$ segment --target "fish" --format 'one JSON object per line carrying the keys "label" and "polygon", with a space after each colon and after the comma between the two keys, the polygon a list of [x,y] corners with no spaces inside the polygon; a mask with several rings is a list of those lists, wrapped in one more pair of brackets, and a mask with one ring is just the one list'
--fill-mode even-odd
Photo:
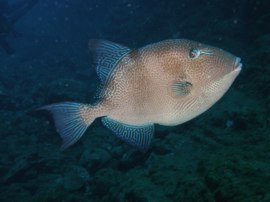
{"label": "fish", "polygon": [[111,130],[113,134],[124,142],[143,152],[147,152],[154,136],[154,125],[157,124],[165,126],[175,126],[191,120],[206,111],[218,101],[228,90],[241,71],[242,65],[240,58],[222,49],[187,39],[170,39],[150,44],[138,49],[131,49],[125,46],[110,41],[97,39],[89,41],[89,49],[94,55],[96,67],[96,72],[101,84],[101,89],[97,94],[98,101],[91,104],[86,103],[64,102],[47,105],[39,108],[51,112],[55,122],[55,126],[63,141],[61,148],[63,150],[69,147],[79,140],[96,118],[101,118],[102,125]]}

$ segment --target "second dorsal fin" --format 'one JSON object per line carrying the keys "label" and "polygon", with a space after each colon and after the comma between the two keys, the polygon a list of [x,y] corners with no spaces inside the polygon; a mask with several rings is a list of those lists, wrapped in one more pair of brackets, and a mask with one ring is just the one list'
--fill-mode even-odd
{"label": "second dorsal fin", "polygon": [[99,78],[103,84],[107,81],[107,79],[116,66],[119,61],[127,54],[131,51],[130,50],[129,48],[116,43],[104,40],[90,40],[89,43],[89,48],[95,55],[96,71]]}

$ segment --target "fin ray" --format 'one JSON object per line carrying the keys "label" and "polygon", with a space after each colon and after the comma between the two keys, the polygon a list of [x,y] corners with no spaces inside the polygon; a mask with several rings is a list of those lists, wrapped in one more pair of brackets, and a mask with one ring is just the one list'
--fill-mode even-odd
{"label": "fin ray", "polygon": [[117,64],[124,56],[130,52],[129,48],[116,43],[104,40],[90,40],[89,43],[89,49],[93,52],[95,53],[95,55],[96,71],[99,78],[103,84],[105,83]]}
{"label": "fin ray", "polygon": [[138,126],[130,125],[121,123],[107,117],[103,117],[102,120],[103,125],[113,131],[114,135],[121,139],[123,141],[134,147],[135,147],[141,151],[146,152],[148,149],[150,145],[153,136],[154,130],[154,126],[153,124]]}
{"label": "fin ray", "polygon": [[[40,109],[42,110],[46,110],[50,111],[53,115],[54,120],[57,130],[61,137],[63,141],[63,143],[61,147],[61,151],[72,145],[80,139],[85,132],[89,125],[94,121],[96,117],[94,113],[91,114],[91,106],[77,103],[69,102],[64,102],[62,103],[58,103],[41,107]],[[88,117],[84,117],[82,113],[81,112],[86,109],[89,110],[90,114]]]}
{"label": "fin ray", "polygon": [[193,85],[189,82],[185,81],[176,81],[171,87],[171,89],[172,93],[176,96],[184,96],[189,94],[191,90],[192,86]]}

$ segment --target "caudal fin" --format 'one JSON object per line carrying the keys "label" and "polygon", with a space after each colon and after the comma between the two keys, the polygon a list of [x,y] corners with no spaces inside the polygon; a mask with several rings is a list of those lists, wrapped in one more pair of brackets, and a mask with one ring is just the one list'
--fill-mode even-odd
{"label": "caudal fin", "polygon": [[63,143],[61,147],[61,151],[72,145],[80,139],[88,127],[95,119],[98,116],[94,106],[77,103],[69,102],[61,102],[63,103],[58,103],[50,105],[45,106],[38,109],[45,110],[49,110],[53,115],[55,123],[57,130],[61,137],[63,141]]}

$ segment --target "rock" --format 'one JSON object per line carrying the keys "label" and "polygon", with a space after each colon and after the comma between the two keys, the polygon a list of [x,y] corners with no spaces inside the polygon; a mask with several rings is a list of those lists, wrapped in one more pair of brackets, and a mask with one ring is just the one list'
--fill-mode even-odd
{"label": "rock", "polygon": [[68,195],[64,189],[63,188],[63,176],[60,174],[55,174],[49,173],[51,174],[47,174],[39,175],[38,178],[39,183],[36,186],[35,184],[37,191],[36,189],[36,194],[33,196],[32,201],[37,201],[35,202],[42,201],[40,202],[50,201],[65,200],[65,199]]}
{"label": "rock", "polygon": [[[32,199],[32,196],[30,192],[24,189],[23,189],[21,185],[17,183],[14,183],[9,186],[1,187],[0,190],[1,194],[0,197],[0,201],[31,201],[29,200]],[[31,200],[32,201],[34,200]]]}
{"label": "rock", "polygon": [[69,167],[63,177],[63,183],[64,189],[66,189],[68,191],[73,191],[81,189],[90,179],[90,176],[88,172],[84,167],[78,166],[73,166]]}
{"label": "rock", "polygon": [[27,171],[30,166],[30,163],[29,163],[27,158],[23,157],[18,157],[15,161],[11,168],[10,168],[8,172],[3,178],[2,182],[7,183],[11,181],[16,180],[17,177],[21,177],[21,175]]}
{"label": "rock", "polygon": [[254,146],[249,148],[224,148],[223,152],[217,153],[213,153],[212,155],[208,155],[204,163],[202,171],[203,179],[205,179],[205,184],[215,195],[216,201],[246,201],[246,199],[252,199],[252,201],[269,201],[269,195],[270,185],[267,179],[270,177],[269,161],[265,152],[269,146],[268,144],[263,145],[261,144],[257,147]]}
{"label": "rock", "polygon": [[111,159],[111,155],[105,150],[100,148],[91,148],[93,149],[86,150],[84,151],[82,155],[81,154],[80,162],[89,169],[92,171],[90,172],[95,172],[97,169],[101,167],[107,162]]}

